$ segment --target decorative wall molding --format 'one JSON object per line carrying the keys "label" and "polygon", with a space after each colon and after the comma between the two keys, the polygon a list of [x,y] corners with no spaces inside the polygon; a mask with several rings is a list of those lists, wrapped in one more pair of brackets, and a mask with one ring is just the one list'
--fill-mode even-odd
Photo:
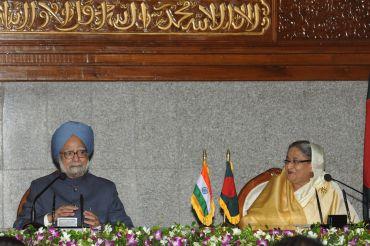
{"label": "decorative wall molding", "polygon": [[174,80],[293,80],[367,80],[370,72],[370,4],[364,0],[313,1],[281,0],[170,0],[163,2],[159,0],[24,0],[0,0],[0,81],[61,81]]}
{"label": "decorative wall molding", "polygon": [[279,0],[278,19],[278,28],[279,38],[286,40],[294,40],[298,39],[305,40],[348,40],[361,39],[368,40],[370,37],[370,2],[367,0],[322,0],[318,1],[306,0],[292,0],[294,1]]}
{"label": "decorative wall molding", "polygon": [[155,1],[111,0],[100,1],[82,0],[52,1],[36,0],[20,1],[4,0],[0,6],[0,32],[21,33],[80,33],[87,34],[91,33],[108,34],[142,34],[146,35],[155,34],[215,34],[220,33],[250,35],[263,35],[267,29],[271,27],[271,4],[263,0],[256,0],[225,2],[216,2],[188,0],[170,1]]}

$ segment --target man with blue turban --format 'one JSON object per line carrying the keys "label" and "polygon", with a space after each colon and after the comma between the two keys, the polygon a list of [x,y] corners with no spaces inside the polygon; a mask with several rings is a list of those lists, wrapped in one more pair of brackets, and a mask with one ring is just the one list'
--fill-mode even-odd
{"label": "man with blue turban", "polygon": [[[51,174],[32,181],[28,198],[14,224],[15,228],[20,229],[26,224],[31,222],[31,214],[32,204],[39,193],[43,194],[35,201],[35,219],[34,223],[41,224],[47,226],[54,224],[58,218],[65,218],[72,217],[77,218],[78,225],[97,227],[103,224],[122,222],[128,227],[134,227],[130,218],[126,213],[123,205],[119,197],[114,183],[106,179],[95,176],[88,171],[89,162],[92,157],[94,150],[94,134],[91,127],[83,123],[70,121],[63,124],[55,131],[52,137],[51,146],[52,159],[58,170]],[[66,173],[66,179],[58,179],[43,193],[42,190],[55,179],[61,174],[59,173]]]}

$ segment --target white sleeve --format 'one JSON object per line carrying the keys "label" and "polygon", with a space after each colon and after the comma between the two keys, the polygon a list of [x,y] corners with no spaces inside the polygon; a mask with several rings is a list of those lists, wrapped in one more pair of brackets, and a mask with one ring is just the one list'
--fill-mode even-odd
{"label": "white sleeve", "polygon": [[251,190],[247,196],[244,203],[243,208],[243,213],[244,217],[246,215],[248,210],[250,207],[254,202],[263,190],[267,184],[269,182],[267,181],[258,185]]}
{"label": "white sleeve", "polygon": [[52,224],[52,223],[48,221],[48,215],[47,213],[44,217],[44,226],[51,226]]}

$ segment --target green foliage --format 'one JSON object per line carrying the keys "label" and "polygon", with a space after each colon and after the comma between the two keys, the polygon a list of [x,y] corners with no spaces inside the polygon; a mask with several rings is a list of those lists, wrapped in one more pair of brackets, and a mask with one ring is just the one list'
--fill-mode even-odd
{"label": "green foliage", "polygon": [[52,227],[36,229],[32,227],[22,230],[9,229],[8,231],[0,232],[0,236],[8,236],[15,237],[28,245],[65,245],[69,246],[80,245],[84,246],[99,245],[121,245],[125,246],[170,245],[218,245],[222,246],[231,245],[273,245],[284,237],[299,235],[320,239],[324,245],[370,245],[370,236],[365,223],[362,222],[357,224],[346,226],[343,228],[323,228],[318,224],[312,225],[310,229],[304,229],[298,228],[294,231],[275,229],[258,230],[254,231],[251,226],[241,230],[236,227],[229,227],[224,225],[220,225],[213,227],[199,227],[194,223],[190,226],[177,224],[167,227],[154,226],[150,228],[146,227],[140,227],[128,229],[124,224],[120,223],[113,225],[108,224],[99,229],[85,228],[78,230],[57,229]]}

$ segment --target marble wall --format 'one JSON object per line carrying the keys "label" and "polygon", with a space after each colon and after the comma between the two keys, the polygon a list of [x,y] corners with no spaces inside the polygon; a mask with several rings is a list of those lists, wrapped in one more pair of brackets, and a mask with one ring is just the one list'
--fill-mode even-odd
{"label": "marble wall", "polygon": [[[94,174],[113,180],[116,184],[120,196],[135,225],[168,225],[174,223],[188,224],[194,220],[190,205],[190,197],[201,168],[202,149],[207,149],[211,178],[217,206],[225,169],[225,151],[230,148],[235,167],[236,184],[238,192],[250,178],[271,167],[281,167],[289,143],[301,139],[307,139],[322,145],[326,149],[327,171],[337,178],[357,188],[362,189],[362,165],[365,104],[367,88],[367,81],[339,82],[215,82],[137,83],[4,83],[0,84],[2,118],[0,130],[1,145],[0,158],[0,227],[10,227],[14,221],[19,200],[33,179],[48,174],[54,170],[50,155],[50,141],[53,131],[64,121],[73,120],[85,122],[93,127],[96,139],[95,152],[91,169]],[[357,200],[352,199],[353,206],[362,214],[361,205]],[[216,211],[216,221],[220,222],[223,217]]]}

